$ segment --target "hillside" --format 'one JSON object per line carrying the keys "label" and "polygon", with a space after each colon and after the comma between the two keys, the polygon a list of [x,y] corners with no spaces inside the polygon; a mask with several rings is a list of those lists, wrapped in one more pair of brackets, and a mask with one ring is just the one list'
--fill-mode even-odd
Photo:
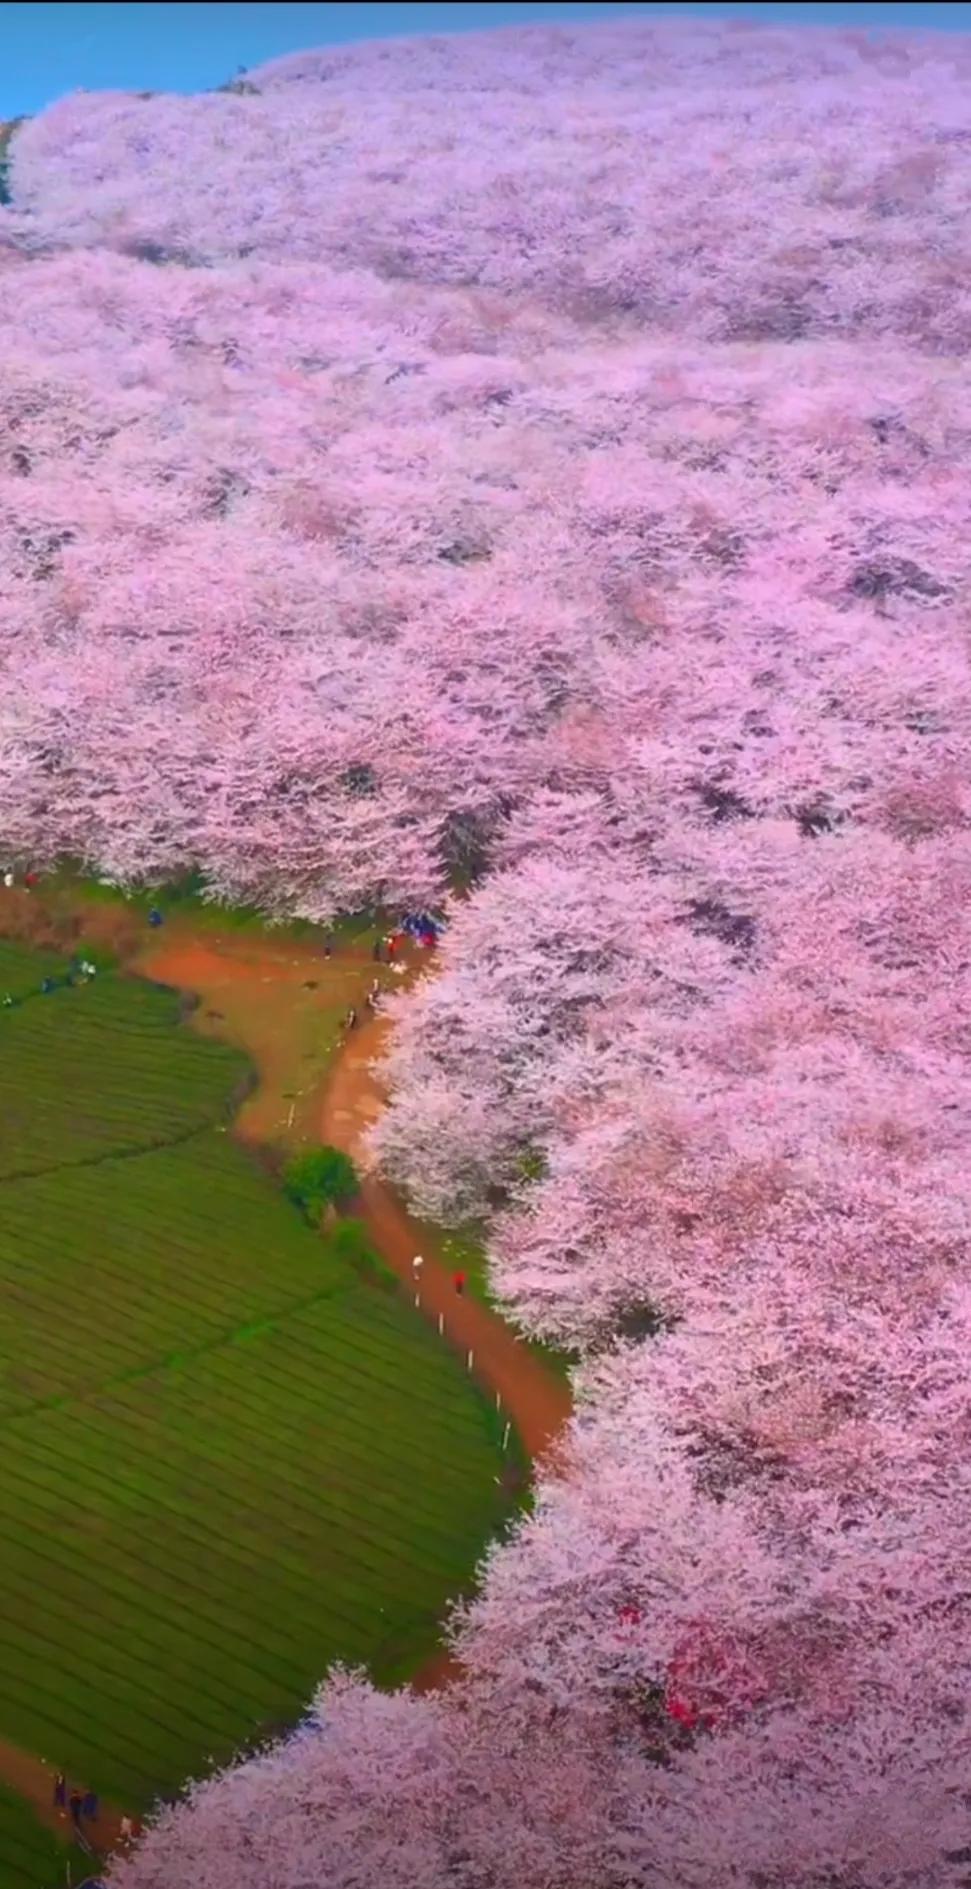
{"label": "hillside", "polygon": [[214,894],[320,919],[355,906],[456,899],[438,973],[401,1003],[375,1157],[427,1215],[487,1239],[492,1289],[530,1334],[583,1352],[569,1453],[454,1630],[467,1678],[441,1698],[383,1697],[344,1673],[326,1681],[302,1739],[202,1785],[112,1879],[127,1889],[439,1889],[956,1889],[966,1869],[971,1648],[969,997],[971,993],[971,689],[968,664],[971,41],[643,20],[308,51],[200,98],[77,95],[54,104],[13,138],[1,232],[4,462],[0,471],[0,830],[8,854],[40,862],[65,852],[120,880],[196,869]]}

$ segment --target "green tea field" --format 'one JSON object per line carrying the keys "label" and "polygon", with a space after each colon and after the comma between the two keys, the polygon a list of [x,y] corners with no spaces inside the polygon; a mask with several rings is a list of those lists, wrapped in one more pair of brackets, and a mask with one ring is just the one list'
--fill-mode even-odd
{"label": "green tea field", "polygon": [[[0,941],[0,991],[19,998],[0,1018],[0,1734],[135,1809],[267,1731],[293,1721],[332,1660],[366,1663],[379,1679],[403,1675],[428,1647],[448,1599],[463,1586],[504,1512],[497,1421],[460,1367],[408,1303],[360,1279],[300,1217],[224,1129],[247,1072],[241,1057],[180,1025],[176,995],[104,970],[91,984],[39,994],[54,960]],[[23,1837],[0,1816],[0,1882],[16,1884]]]}
{"label": "green tea field", "polygon": [[[0,1878],[4,1889],[52,1889],[65,1882],[67,1849],[54,1835],[43,1828],[28,1807],[0,1785]],[[78,1867],[74,1873],[74,1880],[79,1882],[81,1873]]]}

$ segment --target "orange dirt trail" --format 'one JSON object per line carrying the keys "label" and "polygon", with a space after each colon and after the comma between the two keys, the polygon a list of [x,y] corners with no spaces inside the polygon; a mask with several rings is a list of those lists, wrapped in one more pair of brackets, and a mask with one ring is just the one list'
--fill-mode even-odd
{"label": "orange dirt trail", "polygon": [[[199,1019],[206,1028],[206,1010],[216,1005],[227,1028],[215,1031],[232,1037],[249,1053],[263,1076],[273,1047],[264,1016],[277,1028],[285,1027],[279,1004],[285,989],[293,1006],[310,978],[319,985],[312,1001],[332,1003],[335,985],[345,1004],[356,1000],[362,1021],[347,1034],[323,1074],[306,1119],[313,1121],[316,1138],[360,1158],[364,1136],[386,1103],[372,1065],[379,1056],[390,1027],[386,1019],[366,1011],[356,984],[369,982],[373,964],[361,947],[343,945],[327,963],[310,950],[270,939],[200,936],[173,924],[166,935],[156,936],[133,962],[140,973],[200,996]],[[534,1459],[547,1451],[571,1414],[569,1387],[523,1344],[509,1325],[479,1300],[455,1293],[453,1275],[440,1258],[440,1243],[426,1227],[419,1229],[393,1191],[373,1177],[361,1186],[360,1213],[382,1258],[403,1279],[413,1286],[412,1259],[420,1251],[424,1259],[420,1281],[420,1309],[435,1322],[443,1316],[445,1337],[465,1356],[472,1350],[474,1375],[492,1394],[497,1392],[529,1455]],[[270,1084],[262,1082],[242,1111],[238,1126],[245,1139],[268,1138],[271,1113],[264,1098]]]}
{"label": "orange dirt trail", "polygon": [[[435,1321],[442,1315],[448,1341],[466,1355],[472,1350],[474,1371],[481,1383],[499,1396],[531,1458],[546,1452],[566,1423],[571,1407],[568,1387],[519,1340],[511,1328],[479,1300],[455,1292],[452,1272],[445,1267],[427,1228],[419,1229],[393,1192],[376,1179],[368,1178],[361,1189],[362,1214],[381,1257],[405,1280],[413,1282],[412,1259],[420,1251],[424,1260],[420,1278],[420,1308]],[[377,1015],[350,1032],[323,1092],[320,1114],[320,1139],[359,1158],[364,1134],[380,1114],[385,1102],[371,1063],[379,1055],[390,1025]]]}

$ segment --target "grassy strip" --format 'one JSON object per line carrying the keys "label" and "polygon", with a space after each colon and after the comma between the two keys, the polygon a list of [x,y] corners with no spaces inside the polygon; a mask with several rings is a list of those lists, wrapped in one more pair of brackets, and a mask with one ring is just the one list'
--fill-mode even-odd
{"label": "grassy strip", "polygon": [[[251,934],[265,940],[268,930],[273,939],[306,945],[320,943],[323,929],[316,922],[296,918],[268,925],[266,912],[257,907],[224,903],[207,897],[201,875],[188,875],[179,880],[127,890],[87,875],[68,863],[43,877],[44,897],[51,902],[68,901],[74,906],[103,906],[125,909],[146,920],[151,909],[159,910],[165,919],[180,918],[191,922],[194,930]],[[374,928],[369,914],[342,914],[328,929],[336,941],[361,938]]]}

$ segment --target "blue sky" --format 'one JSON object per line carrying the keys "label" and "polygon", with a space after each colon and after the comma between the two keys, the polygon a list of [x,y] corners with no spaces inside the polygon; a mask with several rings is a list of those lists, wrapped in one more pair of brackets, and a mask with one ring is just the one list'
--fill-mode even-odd
{"label": "blue sky", "polygon": [[580,19],[615,14],[708,14],[793,20],[819,24],[832,22],[971,31],[971,4],[773,4],[771,0],[740,4],[586,4],[558,2],[469,4],[357,4],[203,4],[76,4],[71,0],[54,5],[32,0],[25,4],[0,4],[0,119],[35,111],[73,88],[196,91],[225,81],[240,65],[254,66],[273,56],[320,44],[411,33],[459,31],[532,20]]}

